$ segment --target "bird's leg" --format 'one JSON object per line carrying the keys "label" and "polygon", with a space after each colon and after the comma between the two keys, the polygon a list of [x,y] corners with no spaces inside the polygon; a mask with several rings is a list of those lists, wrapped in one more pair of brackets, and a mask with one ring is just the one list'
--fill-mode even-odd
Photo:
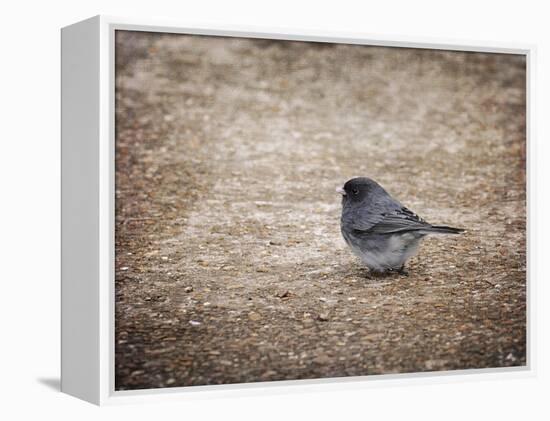
{"label": "bird's leg", "polygon": [[400,268],[395,271],[400,275],[404,276],[408,276],[409,274],[407,270],[405,269],[405,265],[403,264]]}
{"label": "bird's leg", "polygon": [[386,278],[387,276],[391,276],[392,274],[396,273],[396,271],[388,268],[389,269],[369,269],[368,275],[369,273],[369,277],[370,279],[375,278],[375,279]]}

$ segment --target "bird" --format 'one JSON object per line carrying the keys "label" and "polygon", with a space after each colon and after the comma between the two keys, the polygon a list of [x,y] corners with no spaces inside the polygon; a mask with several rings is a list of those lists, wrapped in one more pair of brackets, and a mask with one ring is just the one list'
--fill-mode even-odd
{"label": "bird", "polygon": [[407,275],[405,264],[409,258],[415,254],[422,239],[428,234],[460,234],[466,230],[442,225],[434,225],[430,224],[396,200],[377,182],[367,177],[357,177],[349,180],[342,186],[335,190],[342,195],[341,232],[345,241],[351,249],[374,274],[382,274],[392,272]]}

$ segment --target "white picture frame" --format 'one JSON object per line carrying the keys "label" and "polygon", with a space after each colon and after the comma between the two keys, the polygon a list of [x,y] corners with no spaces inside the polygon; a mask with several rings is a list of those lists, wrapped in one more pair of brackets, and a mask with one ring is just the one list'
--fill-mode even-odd
{"label": "white picture frame", "polygon": [[[200,398],[208,396],[238,396],[262,393],[276,389],[277,393],[293,393],[297,391],[332,390],[353,387],[376,387],[382,384],[413,384],[417,382],[432,382],[467,381],[498,376],[505,378],[533,376],[536,368],[532,333],[534,280],[530,278],[532,233],[530,229],[531,212],[530,183],[533,174],[532,163],[531,119],[533,103],[533,64],[536,51],[534,46],[482,42],[378,37],[374,35],[346,33],[328,33],[297,30],[291,31],[274,28],[254,28],[225,25],[202,27],[174,22],[98,16],[63,28],[61,32],[62,54],[62,321],[62,367],[61,388],[63,392],[99,405],[143,401]],[[527,333],[527,365],[522,367],[465,370],[411,374],[393,374],[332,379],[300,380],[216,386],[199,386],[129,391],[115,391],[114,384],[114,73],[114,34],[115,30],[125,30],[325,42],[516,54],[525,54],[527,65],[527,207],[528,212]]]}

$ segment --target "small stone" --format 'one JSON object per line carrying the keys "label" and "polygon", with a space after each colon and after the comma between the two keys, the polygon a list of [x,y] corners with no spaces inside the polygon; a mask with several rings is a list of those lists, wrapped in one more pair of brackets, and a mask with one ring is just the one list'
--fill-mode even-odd
{"label": "small stone", "polygon": [[190,320],[189,323],[190,324],[193,326],[197,326],[201,325],[201,322],[199,322],[194,320]]}
{"label": "small stone", "polygon": [[329,316],[328,313],[321,313],[317,316],[317,320],[322,321],[327,321],[329,320]]}
{"label": "small stone", "polygon": [[128,267],[123,267],[119,270],[124,271],[126,271],[130,268]]}
{"label": "small stone", "polygon": [[266,379],[272,378],[273,376],[277,375],[277,372],[273,370],[268,370],[262,374],[261,377],[261,378],[265,380]]}
{"label": "small stone", "polygon": [[193,287],[192,286],[188,286],[184,288],[184,292],[187,293],[189,293],[193,291]]}
{"label": "small stone", "polygon": [[313,362],[318,364],[323,365],[330,363],[331,361],[329,357],[325,355],[320,355],[313,359]]}
{"label": "small stone", "polygon": [[257,321],[261,319],[262,317],[261,315],[255,312],[250,312],[248,315],[249,319],[253,321]]}

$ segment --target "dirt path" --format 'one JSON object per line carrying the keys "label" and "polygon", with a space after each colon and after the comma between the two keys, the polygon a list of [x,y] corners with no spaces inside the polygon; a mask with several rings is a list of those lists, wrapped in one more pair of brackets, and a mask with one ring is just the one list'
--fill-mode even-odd
{"label": "dirt path", "polygon": [[[117,40],[116,389],[144,388],[504,366],[525,364],[525,62],[519,57],[497,55],[329,45],[129,33],[121,33]],[[340,199],[333,189],[354,175],[369,175],[428,221],[468,228],[463,236],[432,238],[424,242],[418,256],[411,260],[409,277],[371,278],[347,249],[339,231]]]}

